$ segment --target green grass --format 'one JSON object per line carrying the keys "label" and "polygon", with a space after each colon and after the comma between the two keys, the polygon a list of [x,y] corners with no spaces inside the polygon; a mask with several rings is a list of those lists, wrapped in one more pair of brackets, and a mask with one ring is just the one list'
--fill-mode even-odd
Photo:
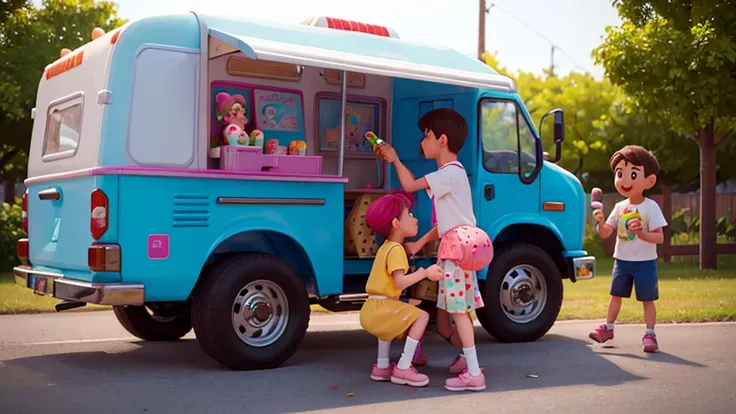
{"label": "green grass", "polygon": [[[736,320],[736,256],[720,256],[719,261],[719,271],[702,271],[698,269],[697,257],[685,258],[675,258],[672,263],[659,263],[659,282],[660,298],[657,302],[658,322],[695,322]],[[612,262],[609,258],[598,261],[598,274],[594,279],[575,283],[564,281],[564,298],[559,320],[590,319],[605,319],[609,296]],[[53,312],[58,299],[35,295],[29,290],[13,283],[12,275],[4,274],[0,276],[0,314]],[[618,322],[643,322],[642,306],[633,298],[625,301]],[[110,309],[106,306],[88,305],[73,311]],[[313,304],[312,311],[327,312],[323,308]]]}
{"label": "green grass", "polygon": [[[720,256],[719,261],[719,269],[714,271],[702,271],[698,269],[697,257],[674,258],[672,263],[659,263],[658,268],[660,299],[656,302],[658,314],[657,319],[659,323],[680,322],[730,321],[736,320],[736,257]],[[611,279],[612,260],[604,260],[598,262],[598,274],[594,279],[573,283],[568,280],[564,280],[564,297],[559,320],[587,319],[605,319],[608,304]],[[642,305],[635,300],[635,293],[632,293],[632,298],[624,301],[618,322],[643,323],[643,314]]]}
{"label": "green grass", "polygon": [[[0,314],[15,314],[30,313],[55,312],[54,305],[60,301],[52,297],[37,295],[30,290],[14,283],[12,274],[0,274]],[[97,310],[105,310],[111,308],[107,306],[89,305],[81,308],[77,308],[70,311]]]}

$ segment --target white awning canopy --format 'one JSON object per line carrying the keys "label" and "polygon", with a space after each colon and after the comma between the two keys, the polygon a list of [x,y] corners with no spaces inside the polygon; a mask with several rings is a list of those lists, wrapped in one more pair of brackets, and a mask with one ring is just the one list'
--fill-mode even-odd
{"label": "white awning canopy", "polygon": [[[409,57],[420,55],[429,47],[415,45],[399,40],[358,33],[343,32],[342,36],[371,36],[379,39],[371,39],[374,53],[376,49],[375,42],[403,42],[399,45],[386,43],[388,52],[382,54],[386,57],[362,53],[358,44],[353,50],[346,51],[308,45],[303,42],[287,42],[236,34],[214,27],[208,27],[210,52],[210,58],[239,51],[250,58],[315,67],[349,71],[397,78],[401,78],[455,85],[474,88],[487,89],[509,92],[517,90],[514,83],[510,78],[495,73],[487,67],[476,70],[467,70],[413,61]],[[448,49],[437,48],[434,63],[462,59],[474,59]],[[474,67],[475,62],[479,65],[484,65],[477,60],[474,62],[461,61],[465,67]],[[399,58],[391,58],[391,53],[399,46],[404,55],[394,54]],[[313,30],[332,30],[317,27],[301,26]],[[429,49],[430,54],[435,49]]]}

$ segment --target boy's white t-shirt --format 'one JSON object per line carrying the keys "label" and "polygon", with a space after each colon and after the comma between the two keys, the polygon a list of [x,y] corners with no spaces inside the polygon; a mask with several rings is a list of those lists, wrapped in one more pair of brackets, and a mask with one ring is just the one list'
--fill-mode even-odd
{"label": "boy's white t-shirt", "polygon": [[[639,218],[641,221],[643,232],[648,233],[654,230],[665,226],[668,224],[662,213],[658,203],[646,197],[643,202],[637,205],[631,204],[628,199],[622,201],[616,204],[605,222],[613,228],[616,238],[616,242],[613,256],[615,259],[629,261],[648,261],[657,259],[657,251],[656,244],[641,240],[632,233],[627,233],[626,228],[627,219],[634,217]],[[622,218],[623,214],[629,214],[626,216]]]}
{"label": "boy's white t-shirt", "polygon": [[457,226],[466,225],[476,226],[476,219],[473,211],[472,200],[472,194],[469,181],[465,170],[460,162],[452,161],[442,166],[436,171],[425,176],[429,186],[427,192],[435,207],[438,231],[440,238],[448,231]]}

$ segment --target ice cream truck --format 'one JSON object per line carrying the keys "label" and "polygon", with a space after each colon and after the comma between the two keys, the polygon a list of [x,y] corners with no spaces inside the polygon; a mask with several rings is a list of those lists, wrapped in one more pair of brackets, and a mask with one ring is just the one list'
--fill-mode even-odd
{"label": "ice cream truck", "polygon": [[[369,202],[401,186],[391,167],[376,157],[363,135],[370,130],[393,146],[404,163],[418,177],[438,167],[420,154],[418,118],[434,108],[451,108],[465,116],[471,133],[458,156],[466,170],[473,190],[473,207],[480,226],[493,238],[495,260],[477,275],[486,306],[476,316],[487,332],[501,342],[533,341],[546,334],[557,318],[563,296],[563,279],[574,281],[594,277],[596,260],[583,250],[585,198],[580,181],[557,165],[564,136],[563,111],[552,109],[544,120],[551,128],[535,128],[513,81],[477,60],[450,49],[401,40],[394,29],[324,16],[290,24],[190,13],[143,18],[103,34],[75,50],[67,50],[44,70],[37,93],[23,209],[23,227],[28,236],[16,243],[21,265],[13,269],[16,281],[33,292],[58,298],[57,311],[93,304],[111,305],[120,324],[136,337],[150,341],[177,340],[193,330],[204,351],[224,366],[237,370],[276,368],[296,352],[308,328],[311,304],[335,311],[357,309],[366,298],[364,288],[380,239],[367,228],[363,215]],[[430,229],[431,200],[418,193],[414,214],[420,221],[420,235]],[[436,261],[436,246],[429,246],[415,257],[418,267]],[[539,131],[549,131],[554,147],[544,151]]]}

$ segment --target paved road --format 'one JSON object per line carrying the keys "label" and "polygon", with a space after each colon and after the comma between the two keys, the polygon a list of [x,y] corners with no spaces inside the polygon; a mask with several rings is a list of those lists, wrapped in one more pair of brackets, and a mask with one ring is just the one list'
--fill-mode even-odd
{"label": "paved road", "polygon": [[[111,312],[97,312],[21,316],[0,316],[0,413],[98,413],[277,413],[319,411],[347,412],[542,413],[736,413],[736,324],[673,325],[657,327],[663,352],[649,356],[640,351],[641,326],[618,326],[614,348],[604,348],[586,339],[592,322],[559,322],[547,336],[534,343],[516,345],[494,343],[485,332],[478,330],[479,357],[487,372],[488,390],[480,393],[450,394],[440,387],[453,354],[445,343],[435,337],[426,338],[425,351],[432,365],[424,369],[432,381],[428,388],[418,390],[384,383],[372,383],[367,376],[374,357],[375,345],[372,337],[359,330],[355,314],[315,315],[300,351],[283,368],[257,372],[236,372],[223,369],[202,352],[191,334],[177,343],[144,343],[129,336],[117,323]],[[397,342],[391,353],[397,359],[401,347]]]}

